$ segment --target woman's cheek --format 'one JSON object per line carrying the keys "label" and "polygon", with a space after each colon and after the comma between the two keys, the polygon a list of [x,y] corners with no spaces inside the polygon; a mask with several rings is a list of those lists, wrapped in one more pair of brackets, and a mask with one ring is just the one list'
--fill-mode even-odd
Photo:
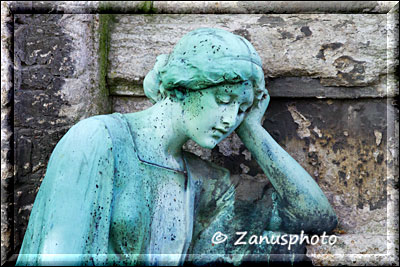
{"label": "woman's cheek", "polygon": [[221,119],[221,115],[222,113],[219,107],[208,108],[204,113],[204,116],[203,116],[207,123],[208,124],[212,127],[216,126],[216,125]]}
{"label": "woman's cheek", "polygon": [[240,113],[239,115],[238,113],[237,122],[237,126],[241,124],[243,121],[246,114],[244,113]]}

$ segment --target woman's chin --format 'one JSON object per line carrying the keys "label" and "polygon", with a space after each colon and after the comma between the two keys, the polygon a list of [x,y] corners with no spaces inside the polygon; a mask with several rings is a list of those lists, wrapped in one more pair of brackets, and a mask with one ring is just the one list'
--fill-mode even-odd
{"label": "woman's chin", "polygon": [[206,138],[199,140],[192,140],[194,141],[200,146],[203,148],[209,149],[213,149],[221,140],[221,138],[211,137],[207,138]]}

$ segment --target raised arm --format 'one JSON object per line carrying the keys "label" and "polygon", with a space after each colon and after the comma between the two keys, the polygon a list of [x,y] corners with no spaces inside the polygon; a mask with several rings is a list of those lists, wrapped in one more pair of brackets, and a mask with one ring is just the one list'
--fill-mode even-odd
{"label": "raised arm", "polygon": [[261,119],[269,103],[270,96],[267,93],[257,105],[253,107],[236,132],[254,157],[267,176],[278,195],[281,204],[280,209],[284,218],[283,225],[286,231],[297,232],[303,230],[307,233],[321,233],[324,231],[328,232],[334,229],[337,223],[337,218],[325,195],[313,179],[271,136],[261,125]]}

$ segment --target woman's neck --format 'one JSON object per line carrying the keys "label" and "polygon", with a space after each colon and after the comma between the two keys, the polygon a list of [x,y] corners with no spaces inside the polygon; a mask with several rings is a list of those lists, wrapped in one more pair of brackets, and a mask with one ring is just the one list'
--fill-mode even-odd
{"label": "woman's neck", "polygon": [[182,152],[181,148],[188,138],[184,133],[180,118],[181,110],[180,104],[168,98],[143,111],[134,113],[127,114],[124,116],[128,119],[135,142],[138,155],[142,160],[166,167],[180,170],[184,170],[184,163],[182,157]]}

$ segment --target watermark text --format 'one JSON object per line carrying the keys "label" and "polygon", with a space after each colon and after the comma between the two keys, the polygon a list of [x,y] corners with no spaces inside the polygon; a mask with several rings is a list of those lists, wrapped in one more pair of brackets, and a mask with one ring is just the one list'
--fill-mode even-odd
{"label": "watermark text", "polygon": [[[263,245],[261,244],[287,246],[287,250],[291,250],[292,246],[298,244],[317,245],[321,240],[321,244],[326,245],[324,244],[334,245],[337,241],[337,236],[333,235],[326,235],[325,231],[321,236],[317,235],[310,236],[305,234],[303,230],[300,234],[279,234],[269,231],[266,232],[262,235],[253,235],[249,236],[247,231],[241,232],[236,232],[236,235],[234,244],[235,246],[244,245]],[[212,238],[212,244],[220,244],[225,242],[228,240],[228,236],[220,232],[216,232]]]}

